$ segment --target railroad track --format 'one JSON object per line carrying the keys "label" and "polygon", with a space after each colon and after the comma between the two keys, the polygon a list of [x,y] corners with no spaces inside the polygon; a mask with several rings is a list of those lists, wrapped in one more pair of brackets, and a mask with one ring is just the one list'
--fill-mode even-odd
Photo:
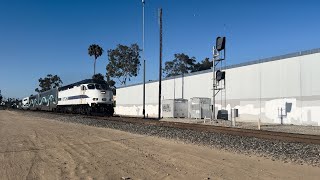
{"label": "railroad track", "polygon": [[148,120],[140,118],[125,117],[110,117],[88,116],[84,117],[95,119],[105,120],[112,121],[127,123],[139,124],[159,126],[175,128],[182,129],[186,129],[195,131],[215,133],[230,134],[228,135],[240,136],[253,137],[262,139],[266,139],[276,141],[294,142],[298,143],[313,144],[320,144],[320,136],[318,135],[301,134],[295,133],[280,132],[263,130],[258,130],[238,128],[218,126],[207,125],[176,122],[160,121],[152,119],[148,119]]}
{"label": "railroad track", "polygon": [[[86,118],[101,120],[105,120],[109,121],[126,123],[139,124],[167,127],[182,129],[186,129],[201,132],[219,133],[223,134],[227,134],[235,136],[241,136],[252,137],[261,139],[265,139],[273,141],[279,141],[300,143],[309,144],[320,144],[320,135],[301,134],[295,133],[279,132],[275,131],[259,130],[239,128],[219,126],[198,124],[177,122],[160,121],[156,119],[145,119],[134,117],[119,117],[115,116],[111,117],[98,116],[78,115]],[[57,114],[67,116],[74,116],[74,114],[64,114],[52,112],[46,112],[48,113]]]}

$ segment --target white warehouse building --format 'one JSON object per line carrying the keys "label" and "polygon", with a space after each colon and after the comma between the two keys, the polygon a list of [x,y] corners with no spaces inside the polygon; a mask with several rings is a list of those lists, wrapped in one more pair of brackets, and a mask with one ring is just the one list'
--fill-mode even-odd
{"label": "white warehouse building", "polygon": [[[226,109],[230,113],[232,107],[238,109],[239,115],[237,121],[258,121],[260,118],[262,123],[281,123],[280,115],[282,114],[284,124],[307,125],[320,126],[320,49],[314,49],[312,50],[304,51],[235,65],[225,67],[226,75],[226,87],[225,91],[219,92],[216,97],[216,103],[215,107],[217,110]],[[181,76],[172,77],[163,79],[162,84],[162,99],[174,99],[183,98],[189,100],[194,97],[204,97],[212,99],[213,75],[212,70],[206,70]],[[117,97],[115,113],[120,115],[137,116],[142,116],[143,90],[143,83],[121,87],[117,89]],[[158,81],[151,81],[146,83],[146,114],[150,117],[158,117]]]}

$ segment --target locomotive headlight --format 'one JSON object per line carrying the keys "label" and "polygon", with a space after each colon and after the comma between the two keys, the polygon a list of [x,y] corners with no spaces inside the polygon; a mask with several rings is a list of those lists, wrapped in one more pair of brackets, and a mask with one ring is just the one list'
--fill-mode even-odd
{"label": "locomotive headlight", "polygon": [[98,101],[98,98],[93,98],[93,101]]}

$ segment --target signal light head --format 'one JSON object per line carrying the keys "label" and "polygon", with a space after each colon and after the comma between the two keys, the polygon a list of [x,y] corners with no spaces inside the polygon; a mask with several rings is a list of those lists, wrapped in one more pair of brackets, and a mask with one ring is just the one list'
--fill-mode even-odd
{"label": "signal light head", "polygon": [[223,71],[217,70],[216,75],[216,81],[218,81],[218,82],[225,79],[225,71]]}
{"label": "signal light head", "polygon": [[216,48],[219,52],[220,51],[225,49],[225,45],[226,39],[225,37],[217,37],[216,42]]}

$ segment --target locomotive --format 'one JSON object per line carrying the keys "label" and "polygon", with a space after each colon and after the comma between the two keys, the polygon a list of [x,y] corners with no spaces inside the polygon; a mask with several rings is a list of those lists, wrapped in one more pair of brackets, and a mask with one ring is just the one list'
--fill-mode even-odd
{"label": "locomotive", "polygon": [[23,98],[21,107],[22,109],[37,110],[58,112],[71,113],[87,114],[98,113],[102,113],[109,116],[112,116],[114,112],[113,92],[112,91],[107,84],[103,81],[92,79],[86,79],[81,81],[58,88],[54,88],[36,95],[32,95],[28,97]]}

